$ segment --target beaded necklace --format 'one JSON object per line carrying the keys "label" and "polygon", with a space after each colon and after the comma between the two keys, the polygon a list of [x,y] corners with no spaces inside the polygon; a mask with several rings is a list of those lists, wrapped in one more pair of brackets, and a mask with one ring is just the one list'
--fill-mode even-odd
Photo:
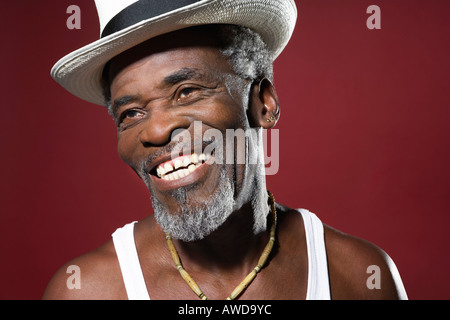
{"label": "beaded necklace", "polygon": [[[244,279],[233,291],[227,299],[228,300],[233,300],[240,296],[243,291],[249,286],[258,273],[264,266],[272,250],[275,240],[277,218],[274,198],[271,192],[268,191],[270,201],[271,211],[273,217],[273,221],[270,232],[270,238],[263,251],[256,266]],[[182,266],[179,256],[171,238],[170,234],[166,233],[166,239],[170,253],[179,273],[196,295],[203,300],[208,300],[198,285]]]}

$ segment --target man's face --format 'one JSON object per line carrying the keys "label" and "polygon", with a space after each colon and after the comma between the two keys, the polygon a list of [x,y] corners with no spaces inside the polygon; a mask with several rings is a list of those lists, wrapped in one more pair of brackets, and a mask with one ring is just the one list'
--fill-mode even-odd
{"label": "man's face", "polygon": [[[113,60],[110,67],[111,85],[111,95],[115,120],[118,126],[118,151],[122,159],[136,171],[146,184],[151,193],[156,217],[165,229],[186,240],[195,240],[207,235],[221,224],[233,210],[234,203],[249,172],[247,166],[226,159],[235,159],[234,155],[227,157],[227,153],[236,152],[235,148],[231,150],[224,148],[220,159],[218,149],[210,148],[217,140],[200,137],[213,130],[225,135],[226,129],[249,129],[246,112],[249,96],[249,82],[238,78],[227,61],[207,35],[191,30],[184,30],[154,39]],[[172,151],[179,146],[189,147],[190,152],[184,151],[184,157],[173,159]],[[188,141],[176,138],[181,129],[188,133]],[[236,83],[240,83],[240,90],[236,90]],[[194,121],[197,127],[194,133]],[[218,145],[226,146],[224,142]]]}

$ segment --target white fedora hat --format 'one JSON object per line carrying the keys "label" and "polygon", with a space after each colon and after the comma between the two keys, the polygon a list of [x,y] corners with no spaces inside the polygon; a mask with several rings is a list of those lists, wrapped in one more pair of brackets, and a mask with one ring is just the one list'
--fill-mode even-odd
{"label": "white fedora hat", "polygon": [[230,24],[239,25],[250,28],[261,35],[272,55],[273,60],[281,53],[292,35],[297,17],[297,11],[294,0],[95,0],[100,22],[101,38],[69,54],[58,61],[51,70],[51,76],[64,88],[79,98],[95,104],[104,105],[104,100],[101,82],[102,72],[106,63],[114,57],[138,44],[156,36],[173,31],[193,26],[209,24]]}

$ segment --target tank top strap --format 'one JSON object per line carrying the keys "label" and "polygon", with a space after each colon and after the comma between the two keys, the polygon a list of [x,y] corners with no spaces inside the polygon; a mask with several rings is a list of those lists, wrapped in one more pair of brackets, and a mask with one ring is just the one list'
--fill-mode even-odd
{"label": "tank top strap", "polygon": [[129,300],[150,300],[143,275],[138,256],[134,238],[134,228],[136,221],[117,229],[112,235],[113,242],[121,270],[124,283]]}
{"label": "tank top strap", "polygon": [[302,215],[304,224],[307,247],[308,267],[308,279],[306,300],[331,300],[330,290],[326,250],[324,235],[324,228],[322,223],[318,217],[313,213],[304,209],[297,209]]}

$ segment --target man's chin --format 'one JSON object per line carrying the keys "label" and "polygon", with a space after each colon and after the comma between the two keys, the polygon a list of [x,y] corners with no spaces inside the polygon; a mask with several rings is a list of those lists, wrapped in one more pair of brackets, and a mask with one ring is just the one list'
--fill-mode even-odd
{"label": "man's chin", "polygon": [[230,180],[226,178],[224,170],[219,180],[221,182],[213,193],[210,194],[208,198],[204,199],[197,198],[193,196],[197,191],[195,186],[188,186],[174,190],[170,190],[170,195],[173,199],[175,203],[176,209],[170,209],[161,201],[156,197],[152,197],[155,219],[165,232],[171,234],[172,237],[187,242],[200,240],[209,235],[224,223],[233,211],[234,203],[234,192]]}

